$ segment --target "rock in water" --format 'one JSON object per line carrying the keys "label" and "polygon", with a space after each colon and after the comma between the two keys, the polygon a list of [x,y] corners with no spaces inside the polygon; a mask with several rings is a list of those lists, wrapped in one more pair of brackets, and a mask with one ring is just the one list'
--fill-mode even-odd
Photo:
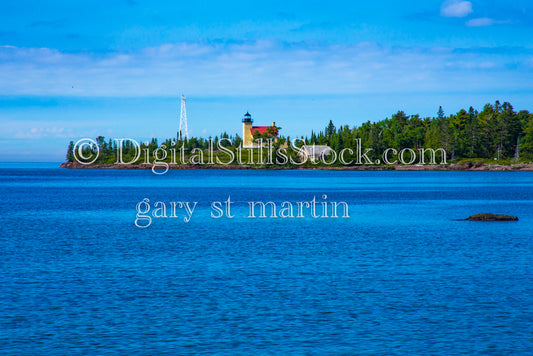
{"label": "rock in water", "polygon": [[479,214],[473,215],[466,219],[464,220],[473,221],[518,221],[518,217],[506,215],[498,214],[483,213],[485,214]]}

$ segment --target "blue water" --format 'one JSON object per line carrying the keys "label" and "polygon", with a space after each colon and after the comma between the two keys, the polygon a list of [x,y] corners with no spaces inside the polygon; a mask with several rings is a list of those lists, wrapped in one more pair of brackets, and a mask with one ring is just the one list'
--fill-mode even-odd
{"label": "blue water", "polygon": [[[149,171],[73,170],[9,167],[0,170],[0,355],[309,355],[531,355],[533,344],[533,172],[370,172],[177,170],[158,177]],[[327,201],[348,202],[350,218],[248,218],[247,201],[295,202],[321,198],[325,193]],[[136,204],[146,197],[152,203],[178,201],[199,202],[189,223],[181,218],[153,219],[151,226],[143,230],[135,226]],[[485,212],[517,215],[519,222],[482,223],[454,220]],[[210,202],[226,200],[231,195],[233,218],[212,219]]]}

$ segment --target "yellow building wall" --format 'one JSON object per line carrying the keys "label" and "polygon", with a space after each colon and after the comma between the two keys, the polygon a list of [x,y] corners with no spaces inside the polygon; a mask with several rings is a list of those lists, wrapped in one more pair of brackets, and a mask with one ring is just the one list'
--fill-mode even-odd
{"label": "yellow building wall", "polygon": [[251,133],[251,131],[253,124],[250,122],[243,122],[243,146],[251,146],[252,144],[253,137]]}

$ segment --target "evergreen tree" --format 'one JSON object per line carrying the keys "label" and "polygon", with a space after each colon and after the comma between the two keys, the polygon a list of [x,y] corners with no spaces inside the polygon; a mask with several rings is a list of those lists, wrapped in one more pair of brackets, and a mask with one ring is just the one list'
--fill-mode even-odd
{"label": "evergreen tree", "polygon": [[533,115],[529,114],[529,119],[525,127],[523,132],[524,136],[520,147],[521,153],[522,156],[529,159],[533,159]]}
{"label": "evergreen tree", "polygon": [[443,110],[442,106],[439,106],[439,108],[437,114],[437,119],[443,119],[445,116],[444,110]]}
{"label": "evergreen tree", "polygon": [[329,139],[329,137],[334,134],[336,129],[332,121],[331,119],[329,122],[329,123],[326,128],[325,133],[326,138]]}
{"label": "evergreen tree", "polygon": [[74,160],[74,142],[72,141],[70,141],[67,152],[66,159],[69,162],[73,162]]}

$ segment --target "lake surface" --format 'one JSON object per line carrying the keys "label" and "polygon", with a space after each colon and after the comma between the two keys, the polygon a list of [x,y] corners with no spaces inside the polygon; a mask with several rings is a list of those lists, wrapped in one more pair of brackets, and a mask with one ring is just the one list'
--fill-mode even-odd
{"label": "lake surface", "polygon": [[[392,172],[173,170],[160,177],[143,170],[68,170],[11,166],[0,170],[0,355],[299,355],[415,355],[530,355],[533,348],[533,172]],[[348,218],[249,218],[248,201],[297,202],[313,200],[349,203]],[[154,218],[148,229],[135,227],[136,205],[145,198],[154,202],[198,202],[189,223],[182,218]],[[455,220],[486,211],[519,216],[519,222],[472,222]],[[211,218],[211,202],[225,200],[231,195],[233,217]]]}

